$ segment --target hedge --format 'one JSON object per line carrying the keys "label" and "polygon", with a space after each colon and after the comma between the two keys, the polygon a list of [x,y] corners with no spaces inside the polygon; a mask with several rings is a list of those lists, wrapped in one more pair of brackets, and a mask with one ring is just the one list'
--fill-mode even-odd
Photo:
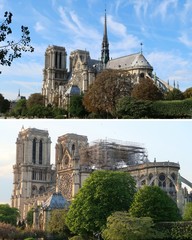
{"label": "hedge", "polygon": [[150,117],[153,118],[159,118],[163,119],[174,118],[191,118],[192,116],[192,98],[183,100],[165,101],[158,101],[152,102],[151,109]]}
{"label": "hedge", "polygon": [[155,228],[162,233],[164,233],[164,235],[163,239],[170,240],[191,240],[192,238],[192,222],[186,222],[182,221],[184,222],[165,222],[157,223]]}

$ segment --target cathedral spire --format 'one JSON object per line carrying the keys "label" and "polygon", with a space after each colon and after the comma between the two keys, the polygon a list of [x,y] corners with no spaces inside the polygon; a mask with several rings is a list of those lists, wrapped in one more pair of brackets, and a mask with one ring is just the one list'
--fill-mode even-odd
{"label": "cathedral spire", "polygon": [[109,45],[107,33],[107,21],[106,10],[105,8],[105,12],[104,27],[104,31],[102,44],[101,57],[101,61],[104,66],[106,65],[109,60]]}

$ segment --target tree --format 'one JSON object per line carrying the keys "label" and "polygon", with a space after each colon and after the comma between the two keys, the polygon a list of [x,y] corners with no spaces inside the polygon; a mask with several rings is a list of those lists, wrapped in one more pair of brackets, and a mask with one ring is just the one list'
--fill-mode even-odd
{"label": "tree", "polygon": [[0,43],[4,42],[2,43],[4,44],[0,45],[0,64],[2,65],[6,65],[10,66],[12,62],[15,58],[20,58],[22,52],[28,52],[26,51],[33,52],[34,50],[34,48],[29,44],[31,40],[30,37],[30,33],[28,27],[22,26],[21,27],[21,38],[17,41],[11,40],[7,40],[12,32],[10,25],[12,22],[12,18],[13,14],[10,12],[5,12],[4,16],[5,20],[1,23],[0,28]]}
{"label": "tree", "polygon": [[119,100],[116,107],[117,115],[120,118],[132,118],[136,119],[141,118],[148,118],[150,117],[151,109],[151,105],[152,105],[151,101],[136,100],[132,98],[128,97],[123,97],[119,99]]}
{"label": "tree", "polygon": [[19,100],[18,100],[15,106],[12,111],[13,111],[13,115],[16,116],[25,116],[27,113],[27,100],[25,99],[21,99]]}
{"label": "tree", "polygon": [[113,70],[112,69],[103,71],[99,74],[98,74],[95,80],[90,86],[87,92],[84,96],[83,103],[86,109],[90,112],[102,114],[102,113],[114,115],[116,111],[115,107],[117,102],[120,97],[125,96],[129,96],[131,92],[132,88],[132,84],[133,76],[132,76],[126,71],[121,70],[121,71],[117,70]]}
{"label": "tree", "polygon": [[192,87],[190,88],[188,88],[183,92],[184,98],[191,98],[192,96]]}
{"label": "tree", "polygon": [[4,98],[4,97],[0,92],[0,113],[6,113],[10,108],[10,101],[8,101],[8,100]]}
{"label": "tree", "polygon": [[35,94],[31,94],[28,99],[27,102],[27,108],[29,109],[33,107],[34,106],[38,105],[43,106],[44,104],[44,99],[42,94],[38,93],[33,93]]}
{"label": "tree", "polygon": [[155,222],[164,221],[177,221],[181,219],[181,218],[178,207],[174,201],[171,197],[167,195],[167,193],[157,186],[144,186],[135,194],[133,203],[132,204],[129,212],[130,212],[131,216],[138,217],[151,217]]}
{"label": "tree", "polygon": [[163,99],[163,94],[160,90],[154,83],[153,81],[147,78],[141,78],[138,84],[135,84],[132,91],[131,96],[136,99],[143,100],[151,100],[151,101],[155,100],[159,100]]}
{"label": "tree", "polygon": [[127,239],[136,240],[142,240],[155,239],[159,238],[162,234],[154,229],[154,224],[151,218],[149,217],[144,217],[138,218],[129,216],[128,212],[116,212],[107,218],[107,226],[105,230],[103,231],[102,236],[104,240],[129,240]]}
{"label": "tree", "polygon": [[70,235],[70,231],[66,224],[66,220],[67,210],[65,209],[56,209],[51,211],[51,217],[48,223],[48,229],[47,227],[48,232],[52,234],[52,235],[58,239],[59,238],[63,239],[64,238],[68,238]]}
{"label": "tree", "polygon": [[27,213],[27,218],[26,216],[27,224],[27,225],[31,227],[33,224],[33,209],[30,209]]}
{"label": "tree", "polygon": [[84,106],[82,102],[83,100],[83,95],[75,95],[70,97],[70,104],[69,108],[70,116],[73,117],[83,118],[87,113],[87,111],[86,111]]}
{"label": "tree", "polygon": [[178,89],[174,88],[174,89],[167,92],[165,96],[165,99],[168,100],[183,100],[184,98],[184,96],[182,92]]}
{"label": "tree", "polygon": [[192,202],[190,202],[186,204],[184,210],[183,219],[186,221],[192,221]]}
{"label": "tree", "polygon": [[107,218],[109,216],[116,211],[127,211],[131,204],[135,191],[135,182],[129,173],[100,170],[101,171],[97,170],[90,175],[90,177],[85,180],[83,186],[73,200],[67,215],[67,224],[72,232],[76,234],[83,235],[93,236],[93,234],[100,234],[103,228],[105,227]]}
{"label": "tree", "polygon": [[16,227],[17,219],[19,216],[19,210],[17,208],[13,208],[11,207],[7,204],[0,204],[0,222],[9,223],[7,224],[15,225]]}
{"label": "tree", "polygon": [[14,239],[15,237],[18,233],[18,231],[15,226],[13,226],[10,224],[2,222],[0,222],[0,239]]}

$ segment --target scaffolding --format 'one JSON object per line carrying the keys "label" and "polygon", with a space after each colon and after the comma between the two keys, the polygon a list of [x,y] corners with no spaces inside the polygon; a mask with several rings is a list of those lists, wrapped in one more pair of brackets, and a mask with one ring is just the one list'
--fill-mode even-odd
{"label": "scaffolding", "polygon": [[86,165],[92,168],[101,169],[112,169],[121,168],[129,166],[136,165],[144,163],[149,162],[146,149],[145,149],[143,145],[139,143],[123,141],[111,139],[107,139],[103,140],[99,139],[89,144],[89,146],[85,147],[80,150],[80,155],[81,163],[82,165]]}

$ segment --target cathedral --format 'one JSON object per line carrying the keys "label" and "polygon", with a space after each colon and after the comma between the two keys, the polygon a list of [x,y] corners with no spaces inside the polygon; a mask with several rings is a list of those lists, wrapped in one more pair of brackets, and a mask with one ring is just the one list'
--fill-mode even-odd
{"label": "cathedral", "polygon": [[68,106],[71,96],[78,94],[84,93],[88,90],[89,86],[95,79],[98,73],[99,73],[106,69],[110,69],[127,70],[127,72],[135,76],[136,76],[134,84],[139,82],[140,77],[144,77],[153,80],[158,87],[164,91],[171,90],[173,89],[169,84],[162,80],[157,77],[153,72],[153,68],[147,60],[143,54],[142,49],[139,53],[135,53],[130,55],[117,57],[119,58],[110,59],[109,44],[107,30],[107,22],[106,11],[105,13],[104,30],[101,51],[101,56],[99,60],[92,59],[89,52],[85,50],[76,50],[70,53],[69,60],[69,71],[67,68],[67,53],[65,47],[57,46],[48,46],[45,53],[45,65],[43,71],[43,78],[42,95],[44,96],[45,106],[49,105],[58,106],[64,108]]}
{"label": "cathedral", "polygon": [[111,139],[99,140],[89,143],[87,136],[70,133],[59,136],[55,145],[55,163],[51,165],[50,154],[51,139],[47,130],[42,130],[34,128],[26,128],[22,127],[18,135],[16,142],[16,163],[13,167],[13,192],[11,202],[11,206],[19,209],[21,220],[26,218],[27,214],[30,209],[34,209],[34,223],[33,227],[39,229],[46,229],[46,225],[50,216],[51,210],[58,209],[67,208],[85,181],[93,171],[102,170],[123,171],[131,174],[135,180],[138,189],[145,185],[155,185],[160,187],[170,195],[177,203],[182,212],[185,202],[192,200],[186,189],[181,186],[182,181],[192,189],[192,184],[179,174],[180,164],[173,162],[156,162],[156,160],[150,162],[148,158],[147,151],[142,144]]}

